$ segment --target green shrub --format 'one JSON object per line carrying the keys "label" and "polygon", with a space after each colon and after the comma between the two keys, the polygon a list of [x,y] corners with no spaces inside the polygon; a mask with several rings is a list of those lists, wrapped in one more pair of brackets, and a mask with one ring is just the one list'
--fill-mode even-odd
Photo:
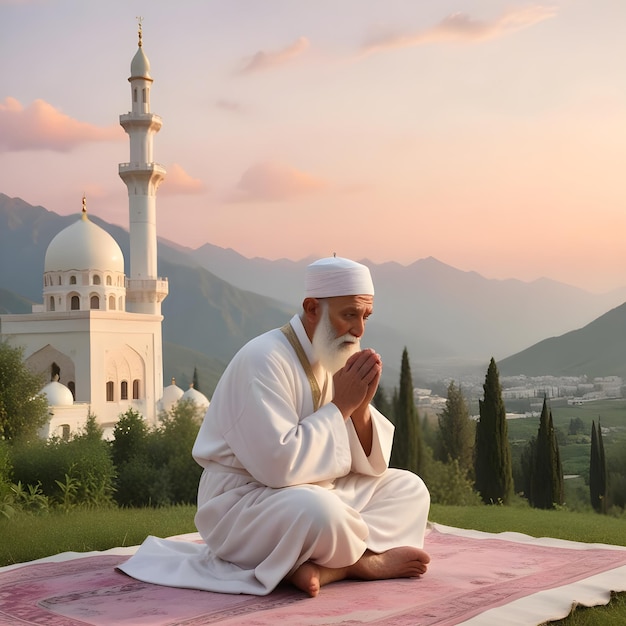
{"label": "green shrub", "polygon": [[449,463],[445,463],[433,459],[432,451],[426,447],[426,454],[427,460],[422,477],[429,490],[432,503],[447,505],[459,505],[464,506],[481,504],[480,497],[473,487],[473,483],[468,477],[466,471],[462,470],[456,459]]}
{"label": "green shrub", "polygon": [[[12,447],[11,456],[13,467],[13,480],[29,486],[39,485],[41,492],[56,504],[61,504],[65,509],[69,506],[107,506],[112,503],[115,471],[107,441],[90,437],[79,436],[69,441],[59,439],[43,440],[35,440],[25,443],[17,443]],[[68,484],[72,484],[71,493],[68,491]]]}
{"label": "green shrub", "polygon": [[192,457],[192,449],[200,426],[204,411],[191,402],[185,401],[178,403],[171,409],[170,413],[162,416],[162,426],[160,430],[160,451],[161,459],[168,471],[172,497],[172,502],[178,504],[188,504],[197,502],[197,491],[202,469]]}

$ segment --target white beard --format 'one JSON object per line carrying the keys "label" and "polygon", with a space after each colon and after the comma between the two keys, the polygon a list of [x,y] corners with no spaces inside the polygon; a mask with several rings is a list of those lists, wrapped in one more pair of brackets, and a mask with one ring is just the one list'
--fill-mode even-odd
{"label": "white beard", "polygon": [[345,364],[348,358],[360,350],[360,339],[348,333],[337,338],[335,331],[331,323],[327,303],[322,303],[323,308],[322,315],[313,335],[312,344],[315,357],[324,368],[333,374],[342,368]]}

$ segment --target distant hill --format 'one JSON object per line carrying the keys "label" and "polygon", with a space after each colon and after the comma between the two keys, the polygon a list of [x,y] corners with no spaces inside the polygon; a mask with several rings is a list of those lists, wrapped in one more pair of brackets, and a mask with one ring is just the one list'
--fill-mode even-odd
{"label": "distant hill", "polygon": [[561,376],[586,375],[593,377],[616,375],[626,379],[626,302],[608,312],[582,328],[564,334],[560,336],[546,339],[519,353],[499,361],[498,368],[501,375],[511,375],[524,374],[530,376],[552,375]]}
{"label": "distant hill", "polygon": [[2,288],[0,288],[0,314],[13,313],[27,313],[31,311],[33,302],[30,300],[12,292]]}
{"label": "distant hill", "polygon": [[[383,378],[385,385],[397,385],[402,349],[407,346],[415,381],[454,377],[474,366],[483,372],[491,355],[500,360],[546,338],[580,328],[626,300],[626,290],[597,294],[545,279],[530,282],[487,279],[475,272],[462,271],[429,257],[405,267],[396,263],[376,264],[363,260],[371,268],[376,288],[375,309],[363,343],[380,351],[385,363]],[[206,373],[220,371],[245,340],[283,323],[301,306],[304,269],[311,259],[297,261],[252,259],[208,243],[194,250],[166,240],[158,239],[159,274],[169,278],[170,294],[163,304],[163,340],[171,347],[164,363],[166,378],[180,375],[203,362]],[[44,255],[50,240],[63,228],[74,222],[79,215],[63,216],[0,193],[0,286],[6,293],[0,296],[0,305],[12,313],[31,309],[28,301],[41,302]],[[124,252],[127,274],[130,257],[128,231],[90,214],[90,218],[113,236]],[[186,366],[183,359],[199,361]]]}
{"label": "distant hill", "polygon": [[[599,295],[547,279],[540,279],[529,283],[513,279],[505,280],[487,279],[475,272],[460,271],[429,256],[408,266],[392,263],[376,264],[363,260],[372,270],[376,291],[373,321],[394,332],[409,348],[412,364],[417,364],[419,370],[427,371],[429,367],[451,367],[456,363],[478,362],[484,367],[491,356],[500,359],[527,347],[548,336],[558,335],[588,323],[611,308],[626,301],[626,289]],[[282,299],[296,306],[302,299],[302,276],[309,259],[296,262],[287,260],[248,259],[231,250],[206,244],[189,252],[201,265],[230,283],[244,289],[263,293],[278,300]],[[393,353],[398,362],[401,349]]]}

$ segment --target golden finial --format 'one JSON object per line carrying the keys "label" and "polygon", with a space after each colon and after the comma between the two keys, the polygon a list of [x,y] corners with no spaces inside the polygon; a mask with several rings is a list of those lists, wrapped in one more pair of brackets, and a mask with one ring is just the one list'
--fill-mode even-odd
{"label": "golden finial", "polygon": [[142,45],[142,25],[143,17],[141,16],[137,16],[136,18],[138,21],[138,45],[141,49]]}
{"label": "golden finial", "polygon": [[86,196],[87,195],[83,194],[82,199],[82,219],[85,220],[87,219],[87,211],[86,200]]}

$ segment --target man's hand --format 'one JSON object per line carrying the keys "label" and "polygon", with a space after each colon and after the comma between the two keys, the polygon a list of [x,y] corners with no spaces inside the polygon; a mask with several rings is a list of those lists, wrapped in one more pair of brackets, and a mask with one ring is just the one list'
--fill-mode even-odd
{"label": "man's hand", "polygon": [[369,404],[376,392],[382,371],[382,362],[380,356],[374,350],[366,349],[352,355],[347,361],[344,367],[334,375],[334,393],[333,402],[339,409],[346,419],[355,413],[366,413]]}

